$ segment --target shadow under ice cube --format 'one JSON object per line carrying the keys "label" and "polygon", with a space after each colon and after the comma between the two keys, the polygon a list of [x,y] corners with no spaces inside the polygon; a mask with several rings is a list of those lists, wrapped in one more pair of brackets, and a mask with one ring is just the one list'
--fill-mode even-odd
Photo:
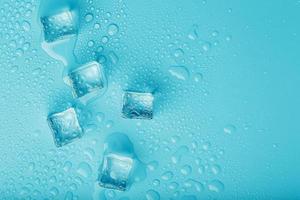
{"label": "shadow under ice cube", "polygon": [[48,123],[52,131],[55,143],[57,147],[61,147],[62,146],[73,141],[74,139],[79,138],[82,136],[83,132],[78,120],[76,112],[74,108],[70,108],[62,112],[52,114],[48,116]]}
{"label": "shadow under ice cube", "polygon": [[101,65],[97,62],[93,61],[88,63],[77,69],[76,69],[70,73],[69,73],[68,77],[71,85],[73,89],[73,93],[76,98],[78,98],[82,97],[86,95],[92,95],[90,96],[97,95],[104,87],[104,73]]}
{"label": "shadow under ice cube", "polygon": [[49,16],[41,17],[41,22],[43,26],[44,36],[45,41],[49,43],[49,42],[53,42],[58,40],[63,39],[76,34],[78,33],[78,23],[76,19],[77,17],[75,11],[66,10],[64,11],[54,15]]}
{"label": "shadow under ice cube", "polygon": [[153,117],[153,103],[154,97],[152,93],[131,92],[130,92],[128,91],[124,94],[123,98],[123,102],[122,113],[124,118],[135,119],[152,119]]}
{"label": "shadow under ice cube", "polygon": [[133,168],[133,159],[130,157],[112,153],[108,154],[104,154],[104,156],[102,164],[99,170],[99,174],[98,181],[100,186],[106,188],[111,189],[115,189],[123,191],[125,191],[128,185],[129,180],[132,168]]}

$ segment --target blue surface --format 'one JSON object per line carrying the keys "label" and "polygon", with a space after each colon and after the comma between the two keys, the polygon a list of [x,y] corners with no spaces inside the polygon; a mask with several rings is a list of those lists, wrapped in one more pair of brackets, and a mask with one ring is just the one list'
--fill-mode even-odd
{"label": "blue surface", "polygon": [[[57,47],[44,42],[40,15],[50,16],[61,6],[65,6],[62,1],[16,0],[1,0],[0,9],[0,113],[0,160],[0,199],[149,199],[181,199],[300,199],[299,119],[300,51],[300,2],[296,0],[259,1],[177,0],[138,1],[134,0],[103,0],[65,1],[71,8],[79,9],[79,36],[62,42]],[[103,95],[81,108],[80,117],[85,133],[82,138],[60,148],[55,146],[51,132],[47,124],[47,116],[51,113],[61,111],[77,103],[69,86],[64,83],[63,79],[69,71],[92,60],[97,60],[106,67],[107,89]],[[125,133],[133,144],[135,153],[146,172],[137,170],[137,175],[128,191],[123,192],[101,188],[97,182],[98,170],[102,162],[106,137],[115,132]],[[122,95],[124,90],[143,91],[156,91],[153,120],[136,120],[122,118]]]}

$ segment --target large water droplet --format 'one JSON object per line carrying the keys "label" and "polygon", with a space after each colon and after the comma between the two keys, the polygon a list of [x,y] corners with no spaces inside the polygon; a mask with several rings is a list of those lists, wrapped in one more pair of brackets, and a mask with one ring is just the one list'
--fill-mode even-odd
{"label": "large water droplet", "polygon": [[187,80],[189,77],[189,73],[188,69],[184,66],[173,66],[169,67],[169,70],[168,70],[171,75],[176,78],[180,80]]}
{"label": "large water droplet", "polygon": [[112,36],[118,33],[119,29],[119,27],[115,24],[112,24],[108,25],[108,28],[107,33],[111,36]]}
{"label": "large water droplet", "polygon": [[160,200],[160,196],[159,193],[154,190],[148,190],[146,193],[146,199],[149,200]]}
{"label": "large water droplet", "polygon": [[92,169],[89,164],[85,162],[81,162],[78,167],[77,169],[77,173],[86,178],[88,178],[92,173]]}

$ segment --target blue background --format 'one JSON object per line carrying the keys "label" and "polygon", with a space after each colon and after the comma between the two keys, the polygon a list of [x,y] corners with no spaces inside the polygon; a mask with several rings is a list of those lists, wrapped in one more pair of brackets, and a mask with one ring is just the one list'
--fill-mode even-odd
{"label": "blue background", "polygon": [[[79,64],[100,58],[105,63],[108,82],[107,92],[86,107],[85,127],[87,131],[83,138],[61,148],[56,148],[46,120],[49,113],[64,109],[74,102],[70,88],[63,81],[64,64],[49,56],[41,46],[43,38],[39,15],[40,0],[0,0],[0,145],[0,199],[7,199],[185,199],[300,199],[300,148],[299,107],[300,63],[300,2],[296,0],[259,1],[217,0],[157,0],[147,1],[125,0],[83,0],[78,2],[80,10],[80,30],[73,52]],[[102,157],[104,139],[113,132],[124,132],[134,145],[136,155],[147,167],[147,173],[142,180],[133,184],[126,193],[98,188],[96,181]],[[123,119],[121,115],[122,91],[127,89],[134,90],[156,90],[154,119],[148,121]],[[118,31],[111,33],[110,24],[117,25]],[[188,185],[196,182],[198,187]]]}

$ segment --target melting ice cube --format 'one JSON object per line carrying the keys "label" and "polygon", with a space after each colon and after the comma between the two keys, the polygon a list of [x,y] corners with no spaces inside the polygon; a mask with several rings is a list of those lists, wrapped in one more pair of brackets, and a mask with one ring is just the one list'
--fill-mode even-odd
{"label": "melting ice cube", "polygon": [[104,154],[104,156],[102,164],[99,170],[99,174],[98,181],[100,186],[103,187],[111,189],[115,189],[123,191],[127,188],[132,168],[133,168],[133,159],[130,157],[122,155],[111,153],[107,154]]}
{"label": "melting ice cube", "polygon": [[148,93],[134,92],[126,91],[123,97],[123,104],[122,113],[124,118],[135,119],[152,119],[153,115],[153,103],[154,97],[152,93]]}
{"label": "melting ice cube", "polygon": [[90,96],[94,96],[100,93],[100,92],[104,87],[105,82],[105,78],[103,70],[101,65],[97,62],[93,61],[86,64],[78,68],[71,72],[68,76],[70,85],[72,86],[74,96],[78,98],[88,95]]}
{"label": "melting ice cube", "polygon": [[44,36],[45,41],[50,43],[55,41],[69,37],[78,33],[78,25],[76,13],[74,11],[66,10],[64,11],[54,15],[49,16],[41,17],[41,22],[43,26]]}
{"label": "melting ice cube", "polygon": [[60,147],[72,141],[77,138],[79,138],[82,136],[83,132],[78,120],[76,112],[74,108],[70,108],[62,112],[52,114],[48,116],[48,123],[53,133],[54,140],[57,147]]}

